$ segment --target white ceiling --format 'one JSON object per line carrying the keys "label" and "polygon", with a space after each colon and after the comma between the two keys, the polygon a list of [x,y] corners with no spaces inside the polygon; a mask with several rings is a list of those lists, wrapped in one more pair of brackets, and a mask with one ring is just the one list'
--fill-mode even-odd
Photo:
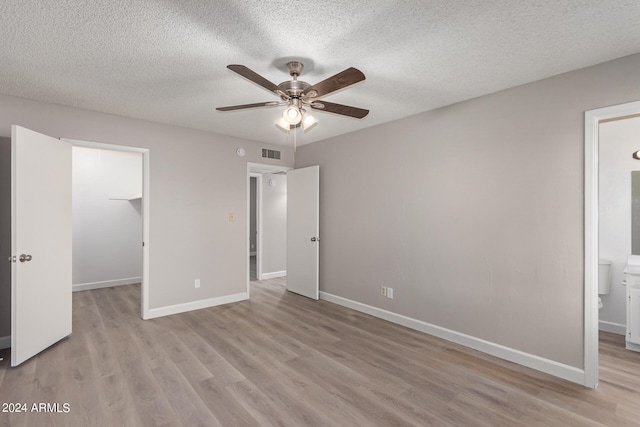
{"label": "white ceiling", "polygon": [[546,1],[480,0],[386,1],[318,0],[179,0],[3,0],[0,4],[0,93],[279,144],[287,143],[287,136],[273,124],[282,109],[278,107],[229,112],[216,112],[214,107],[277,100],[276,96],[226,69],[227,64],[243,64],[277,84],[290,78],[284,65],[288,59],[299,59],[306,65],[300,79],[312,84],[354,65],[366,74],[367,80],[325,98],[329,101],[370,109],[370,114],[362,120],[318,112],[319,124],[307,133],[299,136],[297,143],[309,143],[627,55],[640,51],[640,0],[550,0]]}

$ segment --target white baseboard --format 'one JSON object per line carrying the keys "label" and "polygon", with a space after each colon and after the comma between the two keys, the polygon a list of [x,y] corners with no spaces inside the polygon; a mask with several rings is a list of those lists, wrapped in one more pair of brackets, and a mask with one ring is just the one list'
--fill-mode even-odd
{"label": "white baseboard", "polygon": [[263,280],[281,277],[285,277],[287,273],[286,270],[285,271],[273,272],[268,273],[264,273],[260,276],[259,280]]}
{"label": "white baseboard", "polygon": [[522,365],[584,386],[585,376],[584,370],[534,355],[448,329],[415,319],[324,292],[320,292],[321,299],[343,306],[416,330],[489,354],[496,357]]}
{"label": "white baseboard", "polygon": [[639,352],[640,352],[640,345],[628,342],[625,342],[625,348],[628,350]]}
{"label": "white baseboard", "polygon": [[11,336],[6,336],[4,337],[0,337],[0,349],[4,349],[12,347],[11,346]]}
{"label": "white baseboard", "polygon": [[144,316],[145,320],[196,310],[237,302],[249,299],[249,296],[247,292],[237,294],[185,303],[168,306],[149,310]]}
{"label": "white baseboard", "polygon": [[141,283],[142,279],[141,277],[132,277],[132,278],[95,282],[80,284],[76,284],[72,285],[72,291],[74,292],[86,290],[97,289],[101,288],[117,286],[134,284]]}
{"label": "white baseboard", "polygon": [[601,331],[608,332],[620,335],[625,335],[626,333],[626,325],[609,322],[600,320],[599,323],[599,330]]}

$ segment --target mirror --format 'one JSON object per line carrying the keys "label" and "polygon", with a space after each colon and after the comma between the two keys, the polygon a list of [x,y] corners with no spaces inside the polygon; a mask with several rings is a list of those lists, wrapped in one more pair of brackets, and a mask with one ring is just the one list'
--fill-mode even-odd
{"label": "mirror", "polygon": [[632,242],[632,255],[640,255],[640,171],[631,171],[631,186],[632,198],[631,209],[632,213],[631,224],[631,230],[632,234],[631,238]]}

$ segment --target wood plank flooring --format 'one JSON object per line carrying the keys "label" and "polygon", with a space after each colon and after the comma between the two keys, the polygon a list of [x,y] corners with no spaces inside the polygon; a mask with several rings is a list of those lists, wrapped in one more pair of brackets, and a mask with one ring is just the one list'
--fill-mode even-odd
{"label": "wood plank flooring", "polygon": [[[640,354],[624,350],[623,336],[601,333],[601,384],[595,391],[393,324],[323,301],[315,302],[285,291],[283,278],[252,283],[251,300],[147,321],[140,320],[140,288],[135,285],[73,293],[74,334],[17,368],[9,368],[9,350],[3,350],[0,365],[0,403],[27,403],[27,413],[0,413],[0,426],[429,426],[527,426],[534,425],[567,426],[640,426]],[[58,412],[31,412],[33,403],[59,404]]]}

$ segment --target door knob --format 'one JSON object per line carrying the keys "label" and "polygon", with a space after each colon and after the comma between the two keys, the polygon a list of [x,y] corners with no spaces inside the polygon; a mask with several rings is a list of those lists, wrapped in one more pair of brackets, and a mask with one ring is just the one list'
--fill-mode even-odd
{"label": "door knob", "polygon": [[28,262],[32,260],[32,256],[30,255],[25,254],[21,254],[19,257],[19,261],[22,262]]}
{"label": "door knob", "polygon": [[320,240],[318,236],[318,238],[314,237],[312,237],[310,238],[311,242],[315,242]]}

